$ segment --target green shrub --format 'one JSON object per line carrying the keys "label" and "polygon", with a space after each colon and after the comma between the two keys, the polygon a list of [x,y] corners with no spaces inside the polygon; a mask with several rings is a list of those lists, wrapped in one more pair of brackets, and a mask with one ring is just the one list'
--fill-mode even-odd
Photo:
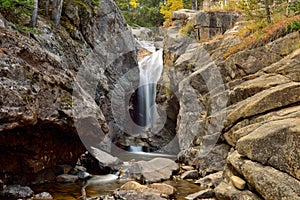
{"label": "green shrub", "polygon": [[100,6],[100,0],[91,0],[92,5],[96,6]]}
{"label": "green shrub", "polygon": [[[296,31],[300,30],[300,21],[298,20],[296,20],[290,23],[287,23],[286,28],[287,31]],[[300,1],[295,1],[297,2],[292,3],[289,7],[288,9],[294,13],[295,15],[299,15],[300,13]]]}
{"label": "green shrub", "polygon": [[180,33],[181,33],[186,36],[190,36],[192,32],[194,29],[194,24],[190,22],[187,23],[187,24],[180,29]]}
{"label": "green shrub", "polygon": [[300,30],[300,21],[293,21],[292,23],[288,23],[286,27],[286,30],[289,31],[296,31]]}
{"label": "green shrub", "polygon": [[23,14],[30,15],[31,13],[31,8],[32,10],[34,3],[33,5],[33,0],[0,0],[0,9],[8,10],[12,11],[19,16]]}

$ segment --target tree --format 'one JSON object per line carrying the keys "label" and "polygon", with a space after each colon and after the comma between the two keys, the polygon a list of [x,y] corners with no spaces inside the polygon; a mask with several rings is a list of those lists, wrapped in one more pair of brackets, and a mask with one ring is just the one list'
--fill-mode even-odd
{"label": "tree", "polygon": [[63,4],[63,0],[53,0],[52,5],[52,13],[51,18],[54,22],[55,27],[58,28],[61,16],[62,8]]}
{"label": "tree", "polygon": [[37,22],[37,18],[38,6],[38,0],[34,0],[34,4],[32,13],[31,20],[29,24],[29,27],[35,27]]}
{"label": "tree", "polygon": [[160,26],[163,22],[164,21],[163,16],[160,12],[160,3],[164,0],[115,0],[116,3],[121,10],[124,17],[129,25],[134,26],[139,25],[137,26],[152,27]]}
{"label": "tree", "polygon": [[198,0],[192,0],[191,2],[193,11],[194,10],[198,10],[198,6],[199,6],[198,4]]}
{"label": "tree", "polygon": [[245,17],[250,20],[260,20],[266,18],[269,23],[271,22],[271,14],[269,4],[269,0],[263,0],[265,1],[259,0],[243,0],[238,2],[238,7],[245,11]]}
{"label": "tree", "polygon": [[160,13],[164,15],[165,20],[169,21],[173,12],[175,11],[183,8],[183,4],[182,0],[167,0],[166,4],[162,4],[161,7]]}
{"label": "tree", "polygon": [[49,0],[46,0],[46,1],[45,5],[46,3],[45,9],[45,13],[47,17],[49,14]]}
{"label": "tree", "polygon": [[265,6],[266,16],[268,23],[271,23],[271,17],[269,3],[268,1],[270,0],[265,0]]}

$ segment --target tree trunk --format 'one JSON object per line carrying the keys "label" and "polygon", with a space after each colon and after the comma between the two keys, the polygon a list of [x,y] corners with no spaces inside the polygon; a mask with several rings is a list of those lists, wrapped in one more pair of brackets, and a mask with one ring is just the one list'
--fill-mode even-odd
{"label": "tree trunk", "polygon": [[36,26],[37,20],[38,3],[38,0],[34,0],[34,5],[32,14],[30,24],[29,22],[29,27],[33,27],[32,28]]}
{"label": "tree trunk", "polygon": [[271,23],[271,18],[269,4],[268,0],[265,0],[265,7],[267,19],[268,23]]}
{"label": "tree trunk", "polygon": [[52,17],[51,17],[54,22],[55,27],[58,28],[60,20],[62,10],[63,0],[53,0],[52,7]]}
{"label": "tree trunk", "polygon": [[194,10],[198,10],[199,9],[198,0],[192,0],[192,9]]}
{"label": "tree trunk", "polygon": [[49,14],[49,0],[46,0],[46,6],[45,8],[46,16],[50,15]]}

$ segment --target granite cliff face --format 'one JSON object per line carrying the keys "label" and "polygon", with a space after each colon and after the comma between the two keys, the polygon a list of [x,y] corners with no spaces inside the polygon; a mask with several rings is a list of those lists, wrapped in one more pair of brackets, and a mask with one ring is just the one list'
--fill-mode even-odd
{"label": "granite cliff face", "polygon": [[[300,74],[300,55],[299,44],[300,36],[299,32],[289,33],[264,45],[243,50],[224,57],[229,48],[241,42],[240,38],[235,34],[244,22],[239,22],[222,36],[206,42],[199,43],[192,37],[185,37],[178,31],[188,17],[192,18],[190,12],[182,12],[179,18],[174,17],[175,21],[167,31],[165,42],[165,61],[166,65],[165,76],[178,97],[180,106],[177,124],[177,134],[181,151],[179,155],[179,160],[185,163],[196,166],[202,176],[223,170],[223,182],[215,188],[214,192],[217,199],[299,199],[300,191],[300,180],[299,173],[300,153],[299,149],[300,141],[299,116],[300,90],[299,80]],[[240,189],[236,189],[234,175],[245,181],[245,186]]]}
{"label": "granite cliff face", "polygon": [[[52,180],[56,172],[56,166],[64,164],[75,164],[79,156],[85,149],[77,134],[74,122],[79,126],[82,120],[86,120],[86,129],[90,130],[93,122],[105,133],[97,138],[99,142],[109,130],[112,119],[109,92],[118,78],[132,68],[136,68],[136,52],[133,37],[116,5],[110,0],[102,0],[99,7],[92,6],[87,3],[83,5],[75,1],[69,1],[65,4],[60,29],[55,29],[50,22],[47,17],[40,15],[36,32],[21,34],[10,28],[10,23],[1,16],[0,41],[0,144],[1,153],[0,158],[1,167],[0,178],[7,183],[39,183],[45,181]],[[73,112],[72,107],[75,102],[81,102],[85,99],[86,112]],[[96,80],[97,86],[93,94],[86,92],[82,83],[94,84]],[[89,110],[95,109],[96,114],[91,120]],[[78,85],[84,89],[76,93],[75,89]],[[90,81],[81,74],[91,76]],[[89,134],[83,131],[80,133]]]}

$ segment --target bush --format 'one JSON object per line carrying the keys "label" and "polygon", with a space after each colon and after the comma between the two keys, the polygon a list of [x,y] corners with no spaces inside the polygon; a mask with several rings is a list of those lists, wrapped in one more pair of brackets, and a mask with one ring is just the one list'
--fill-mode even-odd
{"label": "bush", "polygon": [[12,11],[19,16],[23,14],[30,15],[31,13],[31,11],[30,11],[33,7],[33,0],[0,0],[0,9],[8,10]]}
{"label": "bush", "polygon": [[288,23],[286,27],[286,30],[289,31],[296,31],[300,30],[300,21],[293,21],[292,23]]}
{"label": "bush", "polygon": [[[300,22],[299,20],[295,20],[295,21],[290,22],[292,23],[287,23],[286,28],[287,31],[296,31],[300,30]],[[290,11],[294,11],[292,12],[296,15],[299,15],[300,13],[300,2],[299,0],[295,2],[290,5],[288,9]]]}
{"label": "bush", "polygon": [[190,22],[187,23],[187,24],[180,29],[180,33],[181,33],[186,36],[190,36],[192,32],[194,29],[194,24]]}

